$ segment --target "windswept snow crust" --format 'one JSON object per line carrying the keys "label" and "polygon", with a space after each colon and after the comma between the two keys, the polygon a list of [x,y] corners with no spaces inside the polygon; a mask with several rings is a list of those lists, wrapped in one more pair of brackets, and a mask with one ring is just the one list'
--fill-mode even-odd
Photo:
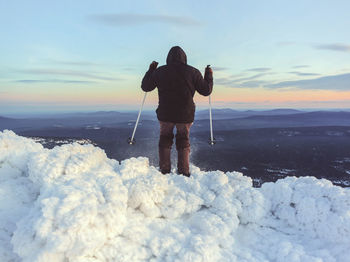
{"label": "windswept snow crust", "polygon": [[301,178],[289,177],[273,183],[264,183],[261,188],[253,188],[251,179],[236,172],[204,172],[193,166],[190,178],[173,174],[164,176],[155,167],[149,166],[147,158],[132,158],[119,162],[107,158],[103,150],[91,145],[68,144],[49,150],[29,139],[18,136],[10,131],[0,132],[0,261],[56,262],[63,261],[224,261],[289,261],[328,262],[350,261],[350,190],[331,185],[329,181],[309,177]]}

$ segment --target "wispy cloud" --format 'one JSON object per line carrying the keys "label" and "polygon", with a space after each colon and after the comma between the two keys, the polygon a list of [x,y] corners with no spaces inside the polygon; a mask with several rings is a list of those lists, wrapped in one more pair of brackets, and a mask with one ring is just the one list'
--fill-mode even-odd
{"label": "wispy cloud", "polygon": [[285,81],[277,83],[264,85],[268,88],[296,88],[300,89],[323,90],[350,90],[350,73],[346,74],[334,75],[329,76],[325,76],[313,79],[300,80],[292,81]]}
{"label": "wispy cloud", "polygon": [[223,78],[219,78],[215,80],[215,84],[223,85],[228,87],[239,88],[252,88],[261,87],[263,83],[264,85],[266,82],[262,80],[257,80],[257,79],[266,75],[268,75],[271,73],[261,73],[246,77],[234,78],[229,77]]}
{"label": "wispy cloud", "polygon": [[70,80],[52,79],[43,80],[29,79],[24,79],[22,80],[17,80],[14,82],[21,83],[29,84],[46,83],[53,83],[70,84],[90,84],[97,83],[94,81],[88,81],[74,80]]}
{"label": "wispy cloud", "polygon": [[257,72],[266,72],[271,70],[271,68],[265,67],[260,67],[256,68],[247,69],[244,71]]}
{"label": "wispy cloud", "polygon": [[287,46],[294,45],[297,43],[293,41],[280,41],[282,42],[277,42],[277,45],[280,46]]}
{"label": "wispy cloud", "polygon": [[288,88],[300,89],[315,90],[327,90],[346,91],[350,91],[350,73],[326,76],[321,76],[316,73],[309,73],[296,71],[292,71],[288,73],[300,76],[316,77],[317,78],[288,81],[281,81],[263,78],[264,76],[273,74],[273,72],[269,72],[261,73],[246,77],[235,78],[233,77],[224,77],[215,79],[215,84],[220,85],[231,88],[258,88],[279,89],[284,90]]}
{"label": "wispy cloud", "polygon": [[318,101],[320,100],[310,101],[310,103],[325,104],[334,104],[345,103],[349,103],[350,106],[350,99],[346,99],[342,100],[324,100]]}
{"label": "wispy cloud", "polygon": [[250,80],[252,81],[247,81],[239,83],[237,86],[237,87],[242,88],[256,88],[263,87],[267,82],[268,81],[260,80]]}
{"label": "wispy cloud", "polygon": [[[218,106],[225,106],[229,107],[237,105],[254,106],[258,105],[257,104],[257,102],[247,102],[239,101],[231,100],[233,101],[221,100],[217,100],[213,101],[213,103]],[[261,102],[261,103],[265,103],[270,101],[263,101],[265,102]]]}
{"label": "wispy cloud", "polygon": [[117,14],[97,14],[88,16],[89,20],[102,24],[112,26],[129,26],[142,25],[146,23],[154,23],[171,24],[181,26],[198,26],[202,24],[200,22],[190,17],[182,16],[157,15],[142,14],[123,13]]}
{"label": "wispy cloud", "polygon": [[125,67],[123,68],[122,69],[122,70],[127,71],[134,71],[137,69],[133,67]]}
{"label": "wispy cloud", "polygon": [[49,59],[45,59],[45,63],[46,62],[53,64],[62,65],[79,66],[100,66],[100,64],[94,62],[86,61],[67,61],[63,60]]}
{"label": "wispy cloud", "polygon": [[18,72],[22,73],[38,75],[42,75],[61,76],[68,76],[81,77],[90,79],[101,80],[109,81],[116,80],[120,80],[122,79],[106,76],[101,76],[97,74],[93,73],[84,72],[76,70],[72,70],[54,69],[29,69],[25,70],[22,70]]}
{"label": "wispy cloud", "polygon": [[251,75],[253,76],[244,77],[233,79],[230,80],[233,82],[240,82],[253,80],[264,76],[270,74],[268,73],[258,73],[260,74]]}
{"label": "wispy cloud", "polygon": [[326,107],[327,108],[333,107],[339,110],[345,110],[340,107],[346,108],[350,108],[349,107],[350,100],[320,100],[304,101],[296,100],[278,101],[266,100],[262,101],[246,102],[231,100],[233,101],[221,100],[215,100],[214,103],[216,106],[225,107],[233,107],[237,108],[239,106],[244,106],[248,108],[254,108],[263,106],[267,106],[267,108],[274,108],[278,107],[293,108],[299,107],[306,108],[317,108],[317,109]]}
{"label": "wispy cloud", "polygon": [[299,76],[316,76],[321,74],[315,73],[300,72],[298,71],[292,71],[287,73],[293,74]]}
{"label": "wispy cloud", "polygon": [[296,69],[307,68],[311,66],[307,65],[295,65],[297,66],[293,66],[292,68]]}
{"label": "wispy cloud", "polygon": [[336,51],[341,52],[350,52],[350,45],[346,44],[339,43],[336,43],[332,44],[327,44],[319,45],[315,45],[314,48],[321,49]]}
{"label": "wispy cloud", "polygon": [[226,67],[218,67],[214,66],[212,67],[213,71],[224,71],[230,69]]}

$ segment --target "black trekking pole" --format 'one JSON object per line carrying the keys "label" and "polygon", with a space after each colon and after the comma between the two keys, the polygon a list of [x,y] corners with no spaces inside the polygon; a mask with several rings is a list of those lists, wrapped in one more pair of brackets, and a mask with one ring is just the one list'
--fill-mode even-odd
{"label": "black trekking pole", "polygon": [[138,124],[140,117],[145,101],[147,93],[146,91],[143,98],[143,99],[138,115],[134,128],[131,138],[130,136],[127,141],[129,145],[133,145],[137,142],[136,141],[134,138],[135,134]]}
{"label": "black trekking pole", "polygon": [[[212,110],[211,99],[211,95],[209,95],[209,112],[210,128],[210,137],[208,143],[212,146],[216,144],[216,140],[213,136],[213,132],[212,117]],[[208,66],[205,68],[209,69],[210,67],[210,65],[206,65]]]}

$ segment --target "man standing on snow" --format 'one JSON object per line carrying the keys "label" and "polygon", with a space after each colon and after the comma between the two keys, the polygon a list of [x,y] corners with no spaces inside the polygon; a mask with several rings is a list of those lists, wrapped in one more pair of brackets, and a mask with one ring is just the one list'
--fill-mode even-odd
{"label": "man standing on snow", "polygon": [[149,69],[143,78],[141,87],[143,91],[149,92],[158,87],[159,104],[156,111],[160,126],[159,151],[159,164],[161,172],[164,174],[170,173],[171,165],[170,155],[174,137],[173,130],[175,126],[177,130],[176,135],[176,147],[178,154],[178,164],[177,162],[178,173],[186,176],[190,176],[189,167],[189,157],[190,149],[189,134],[190,128],[194,120],[195,106],[193,99],[196,90],[202,95],[207,96],[211,94],[213,86],[212,68],[206,67],[204,78],[198,69],[187,65],[187,58],[185,52],[178,46],[170,48],[166,61],[166,65],[157,68],[158,63],[154,61],[150,64]]}

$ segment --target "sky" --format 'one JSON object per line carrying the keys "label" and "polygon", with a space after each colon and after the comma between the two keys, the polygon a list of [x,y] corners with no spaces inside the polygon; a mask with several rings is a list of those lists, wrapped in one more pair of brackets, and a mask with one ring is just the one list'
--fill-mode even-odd
{"label": "sky", "polygon": [[[122,110],[139,109],[144,94],[139,84],[153,59],[163,65],[170,47],[180,45],[187,54],[188,63],[203,72],[206,65],[210,64],[214,72],[214,90],[211,96],[213,106],[219,108],[249,109],[288,108],[311,109],[339,109],[350,108],[350,22],[349,15],[350,1],[312,1],[308,0],[284,1],[231,1],[190,1],[186,0],[170,1],[164,0],[136,1],[82,1],[0,0],[0,113],[77,111]],[[145,109],[157,107],[157,91],[147,94]],[[208,98],[195,94],[195,101],[198,108],[208,108]]]}

